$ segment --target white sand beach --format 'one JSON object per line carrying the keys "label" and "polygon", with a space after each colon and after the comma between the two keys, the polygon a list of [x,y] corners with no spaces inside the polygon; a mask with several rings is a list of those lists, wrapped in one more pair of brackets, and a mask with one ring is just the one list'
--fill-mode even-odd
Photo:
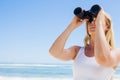
{"label": "white sand beach", "polygon": [[[74,80],[71,78],[37,78],[25,77],[26,78],[22,77],[2,77],[1,75],[0,80]],[[113,80],[120,80],[120,76],[115,76],[117,77]]]}
{"label": "white sand beach", "polygon": [[0,77],[0,80],[72,80],[72,78],[34,78],[26,77],[28,78],[24,77],[26,78],[22,77]]}

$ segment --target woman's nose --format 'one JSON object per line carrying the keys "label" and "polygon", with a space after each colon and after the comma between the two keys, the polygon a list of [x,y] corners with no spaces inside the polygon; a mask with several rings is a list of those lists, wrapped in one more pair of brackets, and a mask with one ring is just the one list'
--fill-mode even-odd
{"label": "woman's nose", "polygon": [[94,20],[90,23],[93,25],[95,25],[95,20]]}

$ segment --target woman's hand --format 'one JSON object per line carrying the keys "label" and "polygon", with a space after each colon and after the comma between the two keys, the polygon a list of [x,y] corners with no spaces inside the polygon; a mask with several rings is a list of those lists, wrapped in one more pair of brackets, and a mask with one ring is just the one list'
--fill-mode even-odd
{"label": "woman's hand", "polygon": [[78,27],[82,24],[88,20],[88,19],[81,20],[76,16],[75,15],[70,25],[74,28],[77,28]]}
{"label": "woman's hand", "polygon": [[103,26],[104,28],[105,24],[105,14],[103,9],[101,9],[97,16],[96,21],[95,22],[96,26]]}

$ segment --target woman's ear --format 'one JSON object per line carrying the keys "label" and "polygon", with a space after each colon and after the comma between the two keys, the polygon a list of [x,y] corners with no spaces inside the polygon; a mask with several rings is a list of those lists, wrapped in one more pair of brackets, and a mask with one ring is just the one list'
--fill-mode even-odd
{"label": "woman's ear", "polygon": [[111,29],[110,28],[110,26],[107,26],[107,30]]}
{"label": "woman's ear", "polygon": [[105,32],[106,34],[108,30],[109,32],[110,27],[111,26],[106,26]]}

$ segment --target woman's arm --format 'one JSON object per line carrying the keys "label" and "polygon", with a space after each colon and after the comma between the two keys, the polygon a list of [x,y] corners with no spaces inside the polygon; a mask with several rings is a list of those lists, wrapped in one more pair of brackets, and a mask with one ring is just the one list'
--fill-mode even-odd
{"label": "woman's arm", "polygon": [[110,49],[109,43],[107,41],[105,36],[104,27],[102,26],[105,26],[105,18],[103,10],[101,10],[98,15],[96,21],[96,28],[95,43],[95,55],[97,62],[103,65],[108,67],[112,67],[117,66],[120,60],[120,53],[118,49],[117,51],[114,49]]}
{"label": "woman's arm", "polygon": [[64,31],[55,41],[51,47],[49,51],[51,55],[59,59],[64,60],[70,60],[74,58],[76,54],[76,51],[80,48],[78,46],[74,46],[69,48],[70,49],[64,49],[65,44],[69,36],[73,30],[79,26],[84,22],[86,21],[84,21],[80,22],[79,18],[78,18],[75,16],[73,20],[70,24]]}

